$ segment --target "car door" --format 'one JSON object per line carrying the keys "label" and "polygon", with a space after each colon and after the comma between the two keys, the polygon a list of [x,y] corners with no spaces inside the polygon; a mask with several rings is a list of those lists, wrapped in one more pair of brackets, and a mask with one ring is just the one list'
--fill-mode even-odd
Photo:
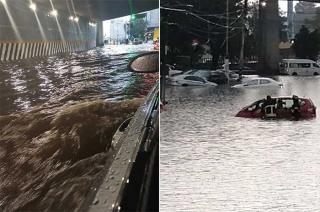
{"label": "car door", "polygon": [[292,75],[297,75],[302,74],[299,72],[298,63],[289,63],[289,74]]}
{"label": "car door", "polygon": [[272,82],[270,80],[266,79],[260,79],[259,81],[259,85],[265,87],[272,86]]}
{"label": "car door", "polygon": [[319,75],[320,73],[320,67],[317,63],[313,63],[312,66],[312,75]]}

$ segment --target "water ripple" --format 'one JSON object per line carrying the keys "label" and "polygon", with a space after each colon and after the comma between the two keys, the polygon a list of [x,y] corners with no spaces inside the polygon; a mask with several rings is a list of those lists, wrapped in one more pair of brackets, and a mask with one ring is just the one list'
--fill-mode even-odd
{"label": "water ripple", "polygon": [[167,111],[161,114],[160,191],[160,210],[165,211],[320,211],[320,154],[319,133],[320,123],[319,118],[306,121],[273,121],[257,120],[234,117],[238,110],[256,100],[262,98],[269,94],[275,96],[282,96],[296,94],[300,96],[310,97],[316,105],[320,106],[320,78],[305,78],[279,77],[285,84],[285,88],[274,90],[237,90],[224,87],[212,88],[189,88],[171,87],[166,90],[169,100]]}

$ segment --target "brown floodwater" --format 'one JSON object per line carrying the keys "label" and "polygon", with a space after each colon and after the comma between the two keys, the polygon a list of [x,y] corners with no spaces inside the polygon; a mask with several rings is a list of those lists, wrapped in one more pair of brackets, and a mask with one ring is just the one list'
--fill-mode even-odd
{"label": "brown floodwater", "polygon": [[11,63],[0,64],[0,176],[0,211],[77,211],[84,208],[88,202],[88,196],[96,189],[100,179],[103,175],[105,164],[112,159],[110,155],[112,137],[120,123],[132,115],[142,103],[144,97],[157,80],[157,75],[141,75],[128,72],[126,67],[129,60],[148,47],[143,46],[109,46],[80,53]]}

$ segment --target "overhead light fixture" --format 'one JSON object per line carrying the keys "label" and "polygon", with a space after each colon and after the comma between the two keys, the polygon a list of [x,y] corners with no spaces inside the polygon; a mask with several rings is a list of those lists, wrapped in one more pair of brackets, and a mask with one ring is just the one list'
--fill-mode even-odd
{"label": "overhead light fixture", "polygon": [[50,15],[56,17],[57,17],[58,13],[57,10],[53,9],[54,10],[50,11]]}
{"label": "overhead light fixture", "polygon": [[93,27],[97,26],[96,25],[96,23],[89,22],[89,25]]}
{"label": "overhead light fixture", "polygon": [[262,1],[261,4],[262,7],[266,7],[267,3],[264,1]]}
{"label": "overhead light fixture", "polygon": [[79,17],[74,17],[74,21],[77,22],[79,21]]}
{"label": "overhead light fixture", "polygon": [[0,0],[1,3],[5,4],[6,2],[6,0]]}
{"label": "overhead light fixture", "polygon": [[74,19],[73,15],[72,17],[71,15],[69,18],[70,21],[73,21]]}
{"label": "overhead light fixture", "polygon": [[34,11],[36,11],[36,4],[31,2],[29,6],[30,9]]}

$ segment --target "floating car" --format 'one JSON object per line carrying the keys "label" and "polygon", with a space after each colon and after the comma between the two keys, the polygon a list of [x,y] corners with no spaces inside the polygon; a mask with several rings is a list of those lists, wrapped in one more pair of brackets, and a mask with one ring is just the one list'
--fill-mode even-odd
{"label": "floating car", "polygon": [[275,79],[260,77],[256,77],[258,78],[253,78],[244,82],[245,83],[239,84],[232,86],[234,88],[251,88],[268,87],[279,87],[283,86],[283,83],[273,80]]}
{"label": "floating car", "polygon": [[178,75],[170,78],[169,80],[169,84],[173,85],[190,86],[217,86],[217,84],[209,81],[204,77],[192,75],[188,75],[182,74],[183,75]]}
{"label": "floating car", "polygon": [[294,99],[291,97],[278,97],[274,98],[271,98],[271,104],[266,104],[266,99],[259,100],[244,108],[236,114],[236,117],[253,118],[263,118],[296,119],[307,119],[316,117],[316,107],[313,103],[311,99],[303,98],[297,98],[298,104],[297,109],[294,105]]}

